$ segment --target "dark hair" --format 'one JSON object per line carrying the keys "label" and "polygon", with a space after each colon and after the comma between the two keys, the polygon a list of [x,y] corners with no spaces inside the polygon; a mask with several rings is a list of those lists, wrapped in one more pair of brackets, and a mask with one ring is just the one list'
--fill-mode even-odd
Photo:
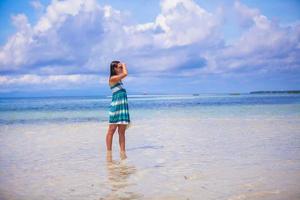
{"label": "dark hair", "polygon": [[116,73],[114,69],[116,67],[117,67],[120,62],[121,61],[112,61],[110,65],[110,77],[114,75],[116,75]]}

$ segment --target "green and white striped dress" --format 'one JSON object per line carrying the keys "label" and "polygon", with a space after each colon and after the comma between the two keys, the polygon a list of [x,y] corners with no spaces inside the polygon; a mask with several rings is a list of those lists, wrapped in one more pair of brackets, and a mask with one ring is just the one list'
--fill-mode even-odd
{"label": "green and white striped dress", "polygon": [[123,86],[123,85],[122,81],[119,81],[119,82],[112,86],[110,86],[110,87],[112,91],[112,100],[109,109],[109,124],[127,124],[126,127],[127,130],[131,125],[130,120],[129,108],[126,89]]}

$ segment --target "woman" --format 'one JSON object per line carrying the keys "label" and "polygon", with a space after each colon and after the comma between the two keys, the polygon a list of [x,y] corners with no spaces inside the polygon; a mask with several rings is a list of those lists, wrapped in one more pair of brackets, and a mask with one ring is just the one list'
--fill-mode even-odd
{"label": "woman", "polygon": [[110,70],[109,85],[112,91],[112,101],[110,105],[109,114],[109,126],[106,137],[107,154],[110,158],[112,151],[112,144],[113,136],[117,128],[118,128],[119,137],[120,153],[121,158],[124,159],[126,158],[125,145],[125,130],[130,127],[130,120],[129,109],[128,104],[127,93],[125,89],[121,80],[126,77],[128,73],[127,74],[126,64],[119,61],[112,61],[110,66]]}

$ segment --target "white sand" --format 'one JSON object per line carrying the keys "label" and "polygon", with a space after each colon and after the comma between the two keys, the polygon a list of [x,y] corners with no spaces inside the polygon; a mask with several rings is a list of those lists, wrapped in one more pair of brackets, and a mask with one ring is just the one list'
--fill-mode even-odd
{"label": "white sand", "polygon": [[135,121],[132,127],[127,130],[126,140],[127,160],[120,160],[119,156],[118,135],[114,135],[113,148],[113,163],[106,162],[106,154],[105,137],[107,129],[107,123],[88,123],[5,126],[0,126],[0,165],[1,181],[0,191],[1,199],[19,200],[62,199],[78,200],[87,199],[224,199],[232,200],[251,199],[284,199],[295,200],[300,198],[300,119],[286,119],[282,118],[264,119],[231,118],[227,119],[218,118],[212,119],[163,118],[165,119],[151,119]]}

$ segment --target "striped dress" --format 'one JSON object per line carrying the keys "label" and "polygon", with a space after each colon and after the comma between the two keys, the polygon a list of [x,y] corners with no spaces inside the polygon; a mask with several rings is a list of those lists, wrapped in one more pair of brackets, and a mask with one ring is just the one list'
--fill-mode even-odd
{"label": "striped dress", "polygon": [[127,93],[124,87],[123,88],[123,84],[120,80],[119,82],[112,86],[110,86],[110,87],[112,91],[112,100],[109,109],[109,124],[127,124],[126,127],[127,130],[131,125],[130,120],[129,108],[128,104]]}

